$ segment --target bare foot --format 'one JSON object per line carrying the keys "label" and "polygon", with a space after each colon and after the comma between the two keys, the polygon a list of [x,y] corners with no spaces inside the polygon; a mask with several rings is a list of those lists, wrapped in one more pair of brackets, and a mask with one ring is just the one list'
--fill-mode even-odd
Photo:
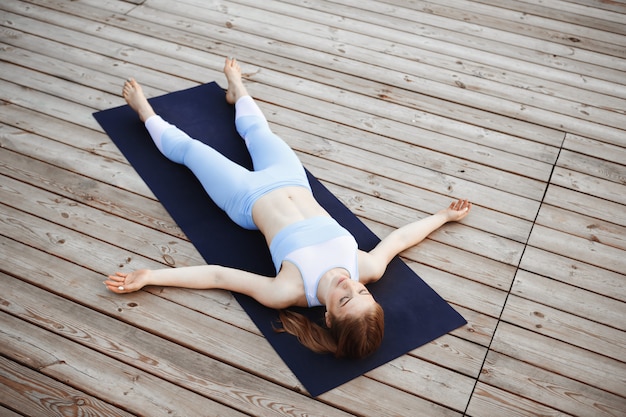
{"label": "bare foot", "polygon": [[131,77],[124,84],[122,95],[130,107],[135,111],[136,111],[141,121],[144,122],[151,116],[155,115],[155,113],[145,96],[139,83]]}
{"label": "bare foot", "polygon": [[228,88],[226,94],[226,101],[231,104],[234,104],[241,97],[248,95],[248,93],[242,81],[241,74],[241,69],[235,58],[227,58],[225,62],[224,73],[228,82]]}

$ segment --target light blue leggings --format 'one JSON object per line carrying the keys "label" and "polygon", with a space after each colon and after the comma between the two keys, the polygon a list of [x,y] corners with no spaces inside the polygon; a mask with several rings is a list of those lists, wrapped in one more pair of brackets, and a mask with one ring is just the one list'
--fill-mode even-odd
{"label": "light blue leggings", "polygon": [[228,214],[233,221],[242,227],[253,230],[258,229],[252,218],[252,208],[257,199],[275,189],[287,186],[300,186],[310,188],[304,168],[294,152],[285,142],[271,131],[264,115],[250,96],[244,96],[235,103],[236,112],[235,123],[238,132],[244,140],[253,163],[253,172],[233,162],[206,144],[191,138],[181,130],[165,121],[159,116],[153,116],[144,123],[159,150],[170,160],[187,166],[199,180],[206,191],[215,203]]}

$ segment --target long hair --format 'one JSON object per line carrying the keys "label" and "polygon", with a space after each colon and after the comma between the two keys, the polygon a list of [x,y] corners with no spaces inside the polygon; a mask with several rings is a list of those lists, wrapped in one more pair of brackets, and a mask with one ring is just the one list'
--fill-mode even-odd
{"label": "long hair", "polygon": [[371,311],[362,316],[350,316],[342,318],[330,317],[331,324],[330,328],[320,326],[301,314],[287,310],[281,310],[278,315],[282,323],[282,328],[276,328],[276,332],[286,332],[296,336],[303,345],[317,353],[331,353],[338,358],[363,358],[377,350],[382,341],[384,333],[384,313],[380,304],[376,303]]}

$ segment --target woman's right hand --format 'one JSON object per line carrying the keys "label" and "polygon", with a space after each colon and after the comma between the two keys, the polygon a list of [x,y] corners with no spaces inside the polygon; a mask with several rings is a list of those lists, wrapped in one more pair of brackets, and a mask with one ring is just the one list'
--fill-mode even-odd
{"label": "woman's right hand", "polygon": [[108,278],[104,283],[109,290],[118,294],[134,292],[139,290],[148,284],[149,270],[143,269],[144,270],[139,270],[129,273],[116,272],[116,275],[109,275]]}
{"label": "woman's right hand", "polygon": [[471,209],[472,205],[468,200],[460,199],[459,200],[451,203],[450,206],[444,209],[439,212],[446,216],[446,221],[459,221],[469,214]]}

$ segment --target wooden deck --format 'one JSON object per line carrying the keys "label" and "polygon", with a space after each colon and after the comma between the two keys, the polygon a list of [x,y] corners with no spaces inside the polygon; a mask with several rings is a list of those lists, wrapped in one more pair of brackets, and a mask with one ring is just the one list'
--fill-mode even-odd
{"label": "wooden deck", "polygon": [[[0,170],[0,279],[0,415],[291,416],[625,416],[626,407],[626,2],[602,0],[432,0],[343,0],[223,1],[5,0],[0,3]],[[202,264],[202,259],[92,117],[92,112],[123,104],[119,94],[124,78],[136,76],[150,97],[215,80],[225,86],[221,68],[228,54],[241,60],[250,92],[257,99],[274,127],[298,152],[306,166],[379,235],[443,207],[454,198],[467,197],[475,203],[474,213],[460,224],[449,224],[403,256],[408,264],[470,321],[466,326],[319,397],[309,397],[228,292],[153,288],[127,296],[113,295],[101,284],[105,274],[121,269]]]}

